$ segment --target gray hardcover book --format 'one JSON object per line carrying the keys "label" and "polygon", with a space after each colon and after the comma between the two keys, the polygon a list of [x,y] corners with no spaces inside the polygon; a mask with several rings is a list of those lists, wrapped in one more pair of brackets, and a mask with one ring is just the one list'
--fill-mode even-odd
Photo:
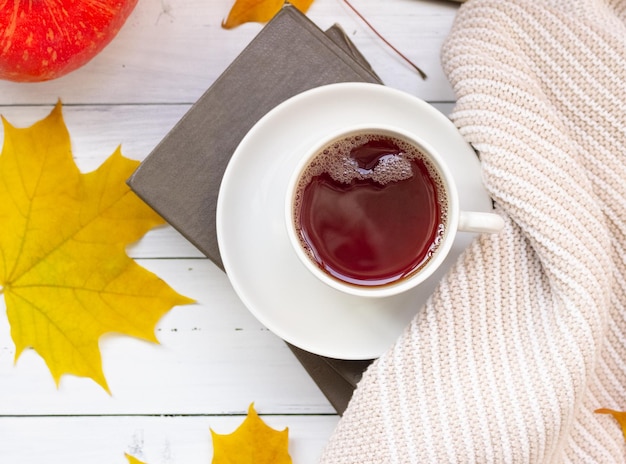
{"label": "gray hardcover book", "polygon": [[[219,267],[223,269],[216,234],[216,204],[222,176],[229,160],[244,135],[270,110],[287,99],[302,92],[322,85],[340,82],[363,82],[380,83],[379,79],[339,26],[334,26],[325,33],[294,7],[287,5],[268,23],[224,72],[200,98],[140,165],[128,182],[132,190]],[[290,345],[291,349],[339,413],[343,412],[361,372],[369,363],[332,360],[308,353]]]}

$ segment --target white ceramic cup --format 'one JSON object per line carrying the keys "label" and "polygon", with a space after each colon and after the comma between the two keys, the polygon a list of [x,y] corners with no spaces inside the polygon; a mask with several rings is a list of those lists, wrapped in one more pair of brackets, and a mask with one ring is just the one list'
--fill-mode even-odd
{"label": "white ceramic cup", "polygon": [[[288,235],[293,249],[304,266],[317,278],[331,287],[349,294],[364,297],[385,297],[395,295],[411,289],[423,282],[442,264],[452,246],[457,232],[497,233],[504,225],[502,218],[494,213],[460,211],[458,194],[454,179],[442,156],[431,146],[417,136],[405,130],[389,126],[379,125],[360,125],[347,128],[324,137],[308,150],[296,167],[288,184],[285,199],[285,219]],[[304,248],[296,222],[294,201],[303,172],[322,150],[337,141],[356,134],[373,134],[395,138],[409,143],[418,149],[438,175],[440,183],[438,194],[447,196],[447,210],[443,232],[433,254],[424,265],[408,275],[393,282],[380,285],[359,285],[347,282],[329,274],[314,260]]]}

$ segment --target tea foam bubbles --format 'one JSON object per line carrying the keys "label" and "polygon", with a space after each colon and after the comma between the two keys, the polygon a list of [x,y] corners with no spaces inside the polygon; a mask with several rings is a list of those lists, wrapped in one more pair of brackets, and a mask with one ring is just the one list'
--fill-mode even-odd
{"label": "tea foam bubbles", "polygon": [[373,141],[380,140],[381,136],[377,135],[363,134],[345,138],[333,143],[321,151],[315,159],[311,161],[301,179],[300,187],[304,187],[314,177],[325,173],[332,177],[334,181],[347,184],[357,180],[364,180],[369,179],[383,185],[408,179],[413,176],[411,160],[423,159],[423,155],[413,146],[399,139],[384,137],[396,146],[398,150],[389,150],[389,153],[378,156],[372,166],[363,166],[351,155],[354,150]]}

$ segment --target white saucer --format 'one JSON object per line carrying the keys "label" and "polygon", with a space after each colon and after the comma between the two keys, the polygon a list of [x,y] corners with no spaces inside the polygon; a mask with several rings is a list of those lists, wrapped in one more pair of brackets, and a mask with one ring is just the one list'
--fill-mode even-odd
{"label": "white saucer", "polygon": [[371,300],[344,294],[325,285],[312,276],[298,259],[287,237],[284,215],[284,197],[291,172],[308,147],[320,137],[348,125],[372,123],[394,125],[421,136],[444,155],[457,182],[462,210],[491,211],[491,200],[482,186],[479,162],[474,152],[447,118],[427,103],[406,93],[376,84],[342,83],[320,87],[295,96],[270,111],[245,136],[232,157],[223,177],[217,205],[217,234],[220,251],[227,274],[237,294],[255,317],[270,330],[289,343],[313,353],[339,359],[370,359],[378,357],[394,342],[427,299],[444,273],[473,239],[473,234],[459,232],[454,245],[442,267],[424,283],[403,295]]}

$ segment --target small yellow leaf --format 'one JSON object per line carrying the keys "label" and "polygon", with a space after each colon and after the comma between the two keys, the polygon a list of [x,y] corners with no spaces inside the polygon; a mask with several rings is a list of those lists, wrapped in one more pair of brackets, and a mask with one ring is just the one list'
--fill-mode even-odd
{"label": "small yellow leaf", "polygon": [[0,162],[0,278],[17,359],[26,347],[32,347],[43,357],[57,384],[64,373],[91,378],[109,392],[103,372],[98,342],[102,334],[115,332],[155,342],[154,325],[172,306],[192,303],[190,299],[178,294],[160,279],[127,256],[125,247],[143,236],[148,230],[164,221],[129,189],[125,181],[137,167],[138,162],[124,158],[118,148],[95,172],[82,174],[74,163],[69,135],[62,116],[60,101],[46,118],[25,129],[15,128],[3,118],[4,138]]}
{"label": "small yellow leaf", "polygon": [[212,464],[291,464],[292,460],[288,452],[288,428],[278,431],[270,427],[260,418],[251,403],[246,420],[231,434],[224,435],[218,434],[211,430],[214,452]]}
{"label": "small yellow leaf", "polygon": [[127,453],[125,453],[125,456],[130,464],[146,464],[145,462],[141,461],[136,458],[132,456]]}
{"label": "small yellow leaf", "polygon": [[611,414],[621,427],[624,437],[626,441],[626,411],[618,411],[610,409],[602,408],[594,411],[595,413],[604,414]]}
{"label": "small yellow leaf", "polygon": [[[265,23],[275,16],[285,4],[285,0],[236,0],[231,9],[227,17],[222,23],[222,27],[226,29],[230,29],[248,22],[256,22]],[[293,0],[289,2],[291,4],[303,13],[307,12],[314,0]]]}

